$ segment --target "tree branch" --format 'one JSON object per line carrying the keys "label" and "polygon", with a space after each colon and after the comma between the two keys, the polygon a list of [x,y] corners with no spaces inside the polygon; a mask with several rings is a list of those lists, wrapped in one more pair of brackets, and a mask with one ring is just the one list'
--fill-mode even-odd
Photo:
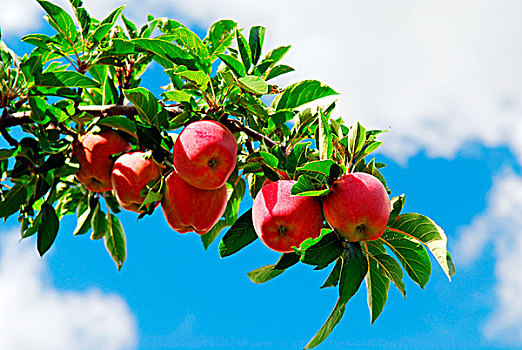
{"label": "tree branch", "polygon": [[242,123],[238,120],[234,119],[227,119],[224,123],[227,128],[233,132],[236,131],[242,131],[253,139],[257,141],[265,141],[268,147],[272,147],[280,143],[273,140],[266,136],[250,128]]}

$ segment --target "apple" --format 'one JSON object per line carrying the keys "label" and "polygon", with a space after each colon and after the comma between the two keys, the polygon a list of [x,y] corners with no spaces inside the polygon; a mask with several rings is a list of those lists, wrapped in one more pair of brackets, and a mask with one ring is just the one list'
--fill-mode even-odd
{"label": "apple", "polygon": [[191,123],[184,128],[177,138],[173,148],[173,164],[179,176],[194,187],[205,190],[218,189],[223,186],[235,168],[237,155],[237,145],[233,134],[223,125],[215,121],[206,120],[202,120]]}
{"label": "apple", "polygon": [[320,201],[316,197],[296,196],[291,196],[291,188],[295,182],[291,180],[281,180],[264,185],[256,196],[252,208],[252,216],[254,228],[261,241],[267,246],[275,251],[284,253],[293,251],[292,246],[299,247],[302,242],[308,238],[314,238],[319,236],[324,220]]}
{"label": "apple", "polygon": [[192,186],[181,178],[176,172],[172,172],[165,180],[166,187],[161,204],[164,215],[169,225],[177,232],[182,233],[193,231],[201,235],[211,230],[213,226],[217,223],[225,211],[227,203],[227,190],[226,185],[214,190],[202,190]]}
{"label": "apple", "polygon": [[146,157],[146,152],[136,151],[121,155],[114,164],[112,172],[112,183],[115,195],[119,203],[124,209],[136,212],[141,213],[139,209],[145,199],[142,195],[142,191],[146,189],[146,187],[149,183],[159,181],[162,174],[160,166],[154,162],[152,158]]}
{"label": "apple", "polygon": [[79,141],[73,144],[73,154],[78,161],[80,166],[79,170],[75,174],[77,180],[83,184],[89,191],[96,192],[104,192],[112,190],[111,175],[114,160],[110,156],[120,153],[130,151],[132,146],[121,136],[115,131],[109,130],[98,134],[88,133],[80,137]]}
{"label": "apple", "polygon": [[345,175],[332,184],[332,191],[327,194],[323,202],[323,212],[326,220],[331,227],[342,237],[351,242],[378,239],[384,232],[388,221],[391,209],[390,201],[385,188],[381,181],[372,175],[365,173],[358,172]]}

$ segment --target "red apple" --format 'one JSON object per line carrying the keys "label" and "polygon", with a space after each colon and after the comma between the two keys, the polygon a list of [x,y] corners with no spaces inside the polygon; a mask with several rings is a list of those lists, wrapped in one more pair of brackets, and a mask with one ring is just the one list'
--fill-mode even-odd
{"label": "red apple", "polygon": [[263,186],[256,196],[253,204],[252,213],[253,225],[258,236],[265,245],[274,250],[282,253],[293,252],[292,246],[298,247],[305,239],[319,236],[324,220],[320,201],[316,198],[303,196],[291,196],[291,188],[295,181],[287,180],[280,180]]}
{"label": "red apple", "polygon": [[95,192],[104,192],[112,190],[111,177],[111,173],[114,161],[111,157],[112,155],[132,150],[130,144],[121,136],[113,130],[109,130],[98,134],[94,134],[88,133],[82,136],[77,143],[73,144],[73,154],[79,162],[80,166],[79,170],[75,173],[76,178],[90,191]]}
{"label": "red apple", "polygon": [[219,220],[225,211],[227,203],[227,192],[226,185],[214,190],[202,190],[192,186],[183,180],[177,173],[173,172],[165,180],[166,187],[163,198],[161,203],[163,212],[168,223],[176,232],[183,233],[193,231],[201,235],[208,232]]}
{"label": "red apple", "polygon": [[231,174],[236,165],[237,151],[237,147],[235,139],[233,135],[228,129],[218,122],[206,120],[194,122],[186,126],[179,135],[173,148],[173,163],[179,176],[194,187],[207,190],[221,188],[225,183]]}
{"label": "red apple", "polygon": [[379,179],[369,174],[365,173],[351,173],[341,177],[333,184],[331,192],[327,194],[323,202],[323,210],[325,218],[329,225],[337,231],[337,233],[348,241],[352,242],[378,239],[384,232],[388,221],[391,209],[390,201],[385,188]]}
{"label": "red apple", "polygon": [[117,200],[124,209],[140,213],[139,209],[145,198],[141,195],[142,191],[146,189],[147,184],[153,181],[158,181],[162,175],[160,166],[153,161],[152,158],[146,158],[144,152],[132,152],[123,154],[119,157],[114,164],[112,174],[112,184]]}

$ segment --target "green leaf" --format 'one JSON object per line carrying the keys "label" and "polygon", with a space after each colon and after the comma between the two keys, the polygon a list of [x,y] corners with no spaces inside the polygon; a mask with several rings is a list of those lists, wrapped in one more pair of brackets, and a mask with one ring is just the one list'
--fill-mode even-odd
{"label": "green leaf", "polygon": [[335,265],[327,279],[324,283],[320,288],[334,287],[338,284],[342,267],[342,258],[338,258]]}
{"label": "green leaf", "polygon": [[126,240],[123,228],[120,222],[116,216],[108,212],[107,218],[108,222],[108,231],[104,238],[105,244],[108,252],[115,262],[119,271],[120,271],[126,258]]}
{"label": "green leaf", "polygon": [[210,231],[200,236],[203,245],[205,250],[207,250],[209,246],[213,243],[220,233],[227,225],[225,220],[219,220]]}
{"label": "green leaf", "polygon": [[275,269],[275,265],[267,265],[252,271],[248,273],[247,274],[251,281],[257,284],[264,283],[282,274],[285,270],[283,269]]}
{"label": "green leaf", "polygon": [[366,131],[364,127],[358,122],[351,126],[348,136],[350,151],[352,155],[356,155],[360,151],[361,151],[363,147],[366,140]]}
{"label": "green leaf", "polygon": [[180,76],[184,79],[191,82],[197,86],[201,88],[201,90],[206,90],[207,86],[210,81],[209,75],[202,71],[185,71],[181,72],[173,73]]}
{"label": "green leaf", "polygon": [[283,57],[289,50],[292,46],[281,46],[269,52],[256,68],[255,71],[258,75],[263,75],[266,71],[272,67],[279,61],[283,58]]}
{"label": "green leaf", "polygon": [[403,193],[402,195],[392,198],[391,203],[392,210],[391,210],[389,219],[388,224],[389,225],[391,224],[400,213],[405,203],[405,196]]}
{"label": "green leaf", "polygon": [[195,63],[194,56],[186,52],[178,46],[170,42],[159,39],[133,39],[131,42],[137,46],[149,51],[161,58],[157,61],[165,68],[175,68],[175,65],[181,65],[185,66],[189,69],[197,70],[200,69]]}
{"label": "green leaf", "polygon": [[321,196],[326,194],[330,192],[330,189],[322,189],[322,185],[313,180],[309,176],[305,175],[301,175],[296,183],[292,185],[291,191],[291,195],[308,196]]}
{"label": "green leaf", "polygon": [[137,34],[137,28],[135,24],[123,15],[121,15],[121,17],[123,21],[128,33],[130,38],[132,39],[136,38]]}
{"label": "green leaf", "polygon": [[328,86],[327,86],[316,80],[307,80],[290,85],[286,88],[283,93],[279,94],[272,103],[272,107],[277,110],[288,109],[295,109],[305,104],[327,96],[337,95],[338,93]]}
{"label": "green leaf", "polygon": [[396,233],[403,234],[424,244],[431,252],[447,276],[450,280],[454,271],[454,264],[451,268],[448,263],[447,246],[447,238],[445,233],[442,228],[437,225],[434,221],[427,217],[416,213],[406,213],[398,216],[393,220],[389,226],[389,229]]}
{"label": "green leaf", "polygon": [[33,97],[29,97],[29,105],[31,109],[31,119],[40,125],[46,125],[50,120],[50,118],[47,114],[48,104],[43,98],[35,96],[31,96]]}
{"label": "green leaf", "polygon": [[38,2],[47,13],[48,15],[47,19],[50,25],[56,30],[63,35],[70,39],[71,43],[75,41],[77,37],[77,30],[72,18],[67,12],[58,6],[46,1],[38,0]]}
{"label": "green leaf", "polygon": [[100,119],[97,124],[107,126],[119,130],[123,131],[137,138],[137,129],[135,123],[131,120],[126,117],[122,116],[111,116]]}
{"label": "green leaf", "polygon": [[317,346],[323,342],[328,336],[332,331],[335,326],[339,323],[345,312],[346,302],[342,302],[339,298],[332,312],[327,320],[316,334],[308,343],[305,347],[305,349],[311,349]]}
{"label": "green leaf", "polygon": [[37,238],[37,249],[41,257],[47,252],[54,242],[58,232],[59,226],[59,220],[53,207],[53,206],[46,202],[43,202],[41,209],[41,220],[38,231]]}
{"label": "green leaf", "polygon": [[270,153],[262,151],[260,151],[259,154],[263,159],[266,165],[272,168],[276,168],[277,169],[279,165],[279,161],[278,158]]}
{"label": "green leaf", "polygon": [[339,283],[339,297],[340,301],[345,303],[356,293],[360,286],[368,271],[368,262],[361,249],[360,244],[356,243],[350,243],[345,253],[343,259],[343,263]]}
{"label": "green leaf", "polygon": [[317,266],[317,269],[323,269],[338,258],[343,252],[343,243],[339,239],[336,233],[332,231],[321,238],[301,252],[301,261],[306,264]]}
{"label": "green leaf", "polygon": [[398,262],[394,258],[387,254],[384,253],[380,254],[374,254],[369,256],[373,259],[377,265],[380,271],[388,277],[395,285],[403,295],[404,297],[406,296],[405,285],[403,281],[403,272]]}
{"label": "green leaf", "polygon": [[234,35],[234,30],[237,26],[237,23],[231,20],[220,20],[210,26],[207,36],[207,40],[211,43],[209,53],[213,56],[223,53],[232,43]]}
{"label": "green leaf", "polygon": [[368,272],[366,276],[367,298],[368,305],[371,317],[371,323],[372,325],[382,312],[386,303],[387,299],[390,282],[386,274],[380,270],[380,267],[374,259],[368,259]]}
{"label": "green leaf", "polygon": [[249,43],[251,54],[253,64],[256,65],[260,57],[264,40],[265,32],[265,28],[261,26],[255,26],[250,29],[249,35]]}
{"label": "green leaf", "polygon": [[242,63],[237,59],[234,57],[230,55],[222,54],[218,54],[218,56],[223,62],[227,67],[229,67],[236,76],[237,77],[245,77],[246,75],[246,70]]}
{"label": "green leaf", "polygon": [[256,240],[258,237],[253,226],[252,217],[252,208],[240,216],[238,219],[226,233],[219,244],[219,253],[222,258],[234,254]]}
{"label": "green leaf", "polygon": [[276,269],[284,270],[296,264],[300,261],[300,255],[295,253],[296,252],[293,252],[289,253],[283,253],[280,258],[273,267]]}
{"label": "green leaf", "polygon": [[239,86],[249,92],[256,94],[266,94],[268,91],[268,86],[266,82],[260,77],[251,75],[247,75],[247,76],[238,78],[238,82]]}
{"label": "green leaf", "polygon": [[56,72],[52,72],[44,73],[40,75],[35,77],[35,83],[37,86],[48,87],[69,87],[92,88],[96,88],[100,86],[100,83],[85,76],[79,73],[71,71],[60,71]]}
{"label": "green leaf", "polygon": [[276,77],[290,72],[295,71],[295,69],[289,66],[285,65],[278,65],[276,66],[275,66],[267,72],[265,79],[267,81]]}
{"label": "green leaf", "polygon": [[160,108],[159,102],[153,94],[148,90],[142,87],[140,87],[133,89],[128,89],[123,91],[126,98],[131,101],[134,106],[137,110],[141,122],[147,125],[152,126],[159,127],[159,123],[157,115]]}
{"label": "green leaf", "polygon": [[165,98],[166,100],[178,102],[190,102],[193,97],[188,93],[182,90],[175,90],[173,91],[169,91],[165,92],[162,94]]}
{"label": "green leaf", "polygon": [[[17,148],[12,148],[14,149],[0,149],[0,160],[5,160],[14,157],[18,150]],[[1,174],[0,172],[0,176],[1,178]]]}
{"label": "green leaf", "polygon": [[379,240],[387,246],[395,255],[399,260],[411,279],[418,284],[423,289],[430,277],[431,271],[431,263],[428,255],[422,244],[418,243],[418,241],[406,236],[387,230]]}
{"label": "green leaf", "polygon": [[82,35],[85,37],[89,31],[91,23],[91,18],[88,12],[83,8],[83,4],[81,0],[72,0],[68,1],[70,2],[73,8],[75,15],[82,30]]}
{"label": "green leaf", "polygon": [[323,113],[322,109],[320,109],[319,112],[318,140],[317,145],[319,152],[319,160],[328,160],[332,158],[333,150],[333,138],[332,131],[328,122],[328,116]]}
{"label": "green leaf", "polygon": [[97,204],[92,215],[91,226],[93,231],[91,235],[91,240],[97,240],[103,238],[107,233],[109,229],[109,223],[107,219],[106,214],[102,211],[100,207],[100,203]]}
{"label": "green leaf", "polygon": [[0,218],[6,218],[13,214],[19,210],[20,210],[21,205],[26,203],[27,194],[27,190],[25,185],[21,183],[16,183],[7,193],[4,197],[3,201],[0,202]]}
{"label": "green leaf", "polygon": [[312,142],[304,142],[296,144],[288,156],[286,162],[286,167],[287,173],[291,175],[295,172],[296,168],[303,165],[307,160],[306,153]]}
{"label": "green leaf", "polygon": [[91,196],[87,196],[79,203],[77,211],[77,224],[75,229],[72,235],[82,235],[88,232],[91,227],[94,206],[91,207],[89,198]]}
{"label": "green leaf", "polygon": [[197,57],[200,64],[200,69],[203,69],[205,72],[210,73],[210,56],[207,48],[200,38],[193,32],[189,29],[185,27],[181,27],[176,29],[172,32],[173,37],[176,42],[190,52],[193,56]]}
{"label": "green leaf", "polygon": [[313,178],[321,182],[326,182],[330,177],[333,172],[338,173],[339,169],[339,165],[332,160],[329,159],[325,160],[312,161],[307,163],[303,166],[296,169],[300,174],[304,174]]}
{"label": "green leaf", "polygon": [[250,47],[247,42],[240,30],[236,29],[236,38],[240,55],[241,59],[246,70],[247,71],[249,70],[252,64],[252,56]]}

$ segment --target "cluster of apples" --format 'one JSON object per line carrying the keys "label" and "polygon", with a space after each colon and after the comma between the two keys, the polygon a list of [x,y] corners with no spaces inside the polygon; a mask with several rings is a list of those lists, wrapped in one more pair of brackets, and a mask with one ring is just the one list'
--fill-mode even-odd
{"label": "cluster of apples", "polygon": [[[201,234],[208,232],[222,216],[226,208],[227,200],[226,182],[236,165],[237,147],[234,135],[219,122],[202,120],[187,125],[178,136],[173,149],[173,162],[175,169],[165,177],[165,189],[161,205],[168,224],[175,230],[181,233],[192,231]],[[88,133],[82,136],[78,142],[73,145],[73,153],[80,165],[75,177],[91,192],[104,192],[113,190],[118,201],[124,209],[139,213],[145,198],[143,194],[149,184],[161,181],[163,169],[142,151],[132,151],[130,144],[113,129],[97,134]],[[113,155],[122,154],[114,161]],[[160,205],[152,203],[148,205]]]}
{"label": "cluster of apples", "polygon": [[357,172],[344,175],[333,184],[331,190],[321,202],[317,197],[297,196],[291,196],[291,189],[295,181],[289,180],[287,174],[280,174],[284,179],[275,182],[267,181],[255,197],[252,211],[254,227],[258,236],[267,246],[276,251],[284,253],[293,252],[293,247],[299,247],[302,242],[309,238],[315,238],[319,236],[325,220],[342,237],[350,242],[378,239],[384,232],[390,215],[391,205],[387,192],[382,183],[375,177],[366,173]]}

